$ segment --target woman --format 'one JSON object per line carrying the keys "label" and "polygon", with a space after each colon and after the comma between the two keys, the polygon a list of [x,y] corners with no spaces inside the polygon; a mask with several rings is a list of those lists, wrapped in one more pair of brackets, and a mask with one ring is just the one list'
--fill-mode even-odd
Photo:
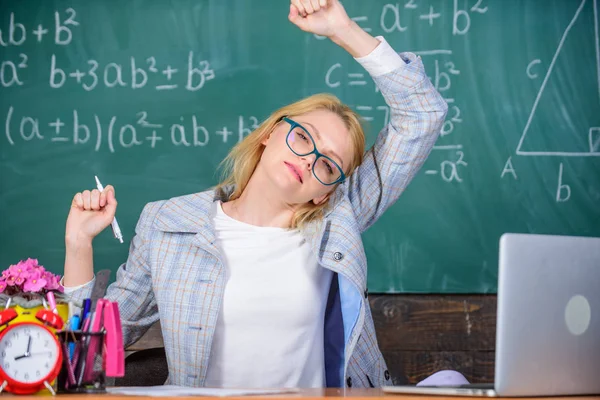
{"label": "woman", "polygon": [[[231,151],[225,162],[229,176],[214,190],[147,204],[140,217],[127,262],[119,268],[116,282],[109,287],[107,297],[120,304],[125,346],[134,342],[160,318],[169,369],[168,383],[176,385],[230,387],[365,387],[392,384],[377,343],[366,291],[367,264],[360,235],[396,200],[426,159],[437,137],[448,107],[425,74],[421,59],[410,53],[396,54],[383,38],[372,38],[351,20],[338,0],[291,0],[289,20],[303,30],[327,37],[348,51],[373,77],[391,110],[390,122],[381,132],[373,148],[364,154],[364,135],[357,115],[331,95],[316,95],[279,109]],[[92,239],[112,222],[117,205],[114,189],[108,185],[102,194],[95,190],[75,194],[67,222],[64,284],[77,301],[89,296],[93,282]]]}

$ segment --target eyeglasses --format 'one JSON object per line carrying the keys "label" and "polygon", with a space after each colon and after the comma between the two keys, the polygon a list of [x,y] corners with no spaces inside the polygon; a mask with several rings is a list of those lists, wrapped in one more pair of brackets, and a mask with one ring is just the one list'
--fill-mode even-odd
{"label": "eyeglasses", "polygon": [[307,156],[313,154],[316,156],[312,166],[312,170],[313,174],[318,181],[324,185],[332,185],[344,181],[346,177],[342,169],[334,160],[318,151],[315,144],[314,140],[308,131],[300,124],[284,116],[283,120],[290,124],[291,126],[286,138],[286,142],[291,151],[298,156]]}

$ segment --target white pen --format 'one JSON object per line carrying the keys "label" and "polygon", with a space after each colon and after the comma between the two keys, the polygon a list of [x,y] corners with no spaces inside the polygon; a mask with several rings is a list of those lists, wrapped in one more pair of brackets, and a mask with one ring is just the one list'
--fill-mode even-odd
{"label": "white pen", "polygon": [[[119,243],[123,243],[123,239],[122,234],[117,221],[115,217],[111,223],[112,230],[115,237],[116,238],[121,242]],[[97,185],[97,189],[102,193],[104,189],[97,176],[95,176],[96,183]]]}

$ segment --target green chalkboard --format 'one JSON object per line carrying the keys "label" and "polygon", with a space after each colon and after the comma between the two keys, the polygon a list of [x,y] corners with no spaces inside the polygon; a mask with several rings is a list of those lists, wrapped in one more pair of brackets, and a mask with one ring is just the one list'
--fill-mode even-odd
{"label": "green chalkboard", "polygon": [[[130,239],[144,203],[205,190],[218,182],[215,168],[232,146],[275,109],[316,92],[332,92],[365,116],[369,146],[387,119],[387,107],[370,78],[349,55],[326,39],[304,33],[287,21],[287,1],[178,0],[106,1],[1,1],[0,6],[0,268],[33,256],[53,272],[62,272],[64,257],[64,226],[73,194],[94,187],[94,175],[116,187],[119,204],[117,215],[126,240]],[[496,292],[498,239],[506,231],[593,236],[600,236],[600,91],[599,6],[597,0],[450,0],[344,1],[351,18],[374,35],[384,35],[396,50],[420,53],[430,77],[451,106],[440,138],[427,163],[402,197],[363,237],[369,262],[369,287],[372,292]],[[95,240],[95,267],[116,269],[127,258],[128,244],[118,245],[108,229]]]}

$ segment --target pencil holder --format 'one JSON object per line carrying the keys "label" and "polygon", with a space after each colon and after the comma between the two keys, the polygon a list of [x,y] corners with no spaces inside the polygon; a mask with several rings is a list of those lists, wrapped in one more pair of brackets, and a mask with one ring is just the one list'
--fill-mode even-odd
{"label": "pencil holder", "polygon": [[74,331],[61,331],[57,332],[63,356],[63,365],[57,380],[57,386],[58,392],[67,393],[102,393],[106,392],[105,352],[105,331],[94,332]]}

